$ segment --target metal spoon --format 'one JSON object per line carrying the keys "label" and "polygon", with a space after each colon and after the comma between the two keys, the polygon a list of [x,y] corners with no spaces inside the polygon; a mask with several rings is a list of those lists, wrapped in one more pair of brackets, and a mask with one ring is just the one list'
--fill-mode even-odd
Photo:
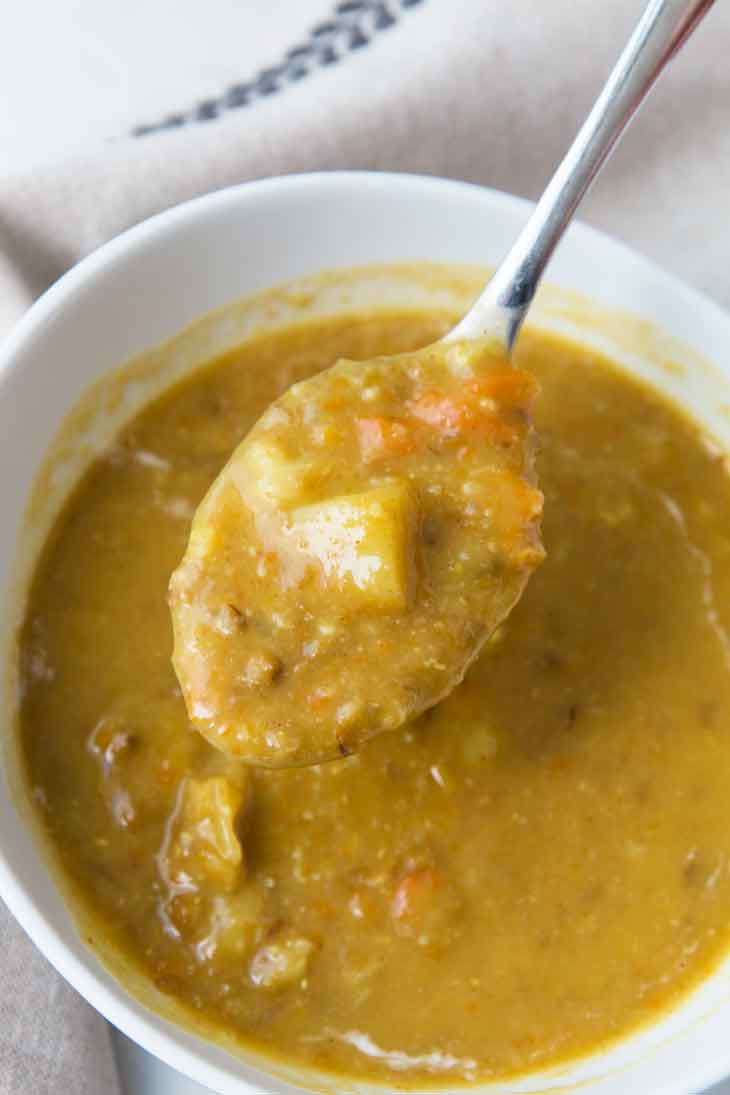
{"label": "metal spoon", "polygon": [[[444,340],[421,351],[356,363],[344,361],[290,388],[265,413],[234,452],[196,513],[186,554],[171,581],[170,597],[175,643],[173,659],[192,723],[214,746],[248,763],[279,767],[317,763],[351,753],[372,736],[396,728],[441,700],[457,685],[491,633],[508,616],[542,554],[536,529],[543,501],[532,480],[532,448],[527,414],[532,380],[505,363],[547,263],[581,199],[659,73],[711,5],[712,0],[651,0],[599,99],[525,227],[476,304]],[[419,579],[413,529],[432,527],[427,580]],[[274,626],[248,626],[247,619],[274,622]],[[326,475],[329,493],[323,501],[321,475]]]}
{"label": "metal spoon", "polygon": [[460,323],[444,337],[446,341],[480,337],[495,337],[511,351],[545,268],[579,204],[666,65],[679,50],[715,0],[650,0],[640,20],[581,129],[549,183],[524,228],[480,296]]}

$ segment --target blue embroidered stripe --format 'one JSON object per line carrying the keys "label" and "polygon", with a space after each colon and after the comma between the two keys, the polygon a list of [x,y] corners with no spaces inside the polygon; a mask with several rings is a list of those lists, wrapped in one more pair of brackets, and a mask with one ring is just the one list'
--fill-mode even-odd
{"label": "blue embroidered stripe", "polygon": [[393,26],[403,12],[420,4],[425,0],[342,0],[335,5],[331,19],[312,27],[306,42],[289,49],[280,64],[262,69],[248,81],[231,86],[220,96],[201,101],[188,111],[175,113],[156,123],[137,125],[131,132],[132,136],[140,137],[193,123],[215,119],[230,110],[248,106],[260,99],[283,91],[290,85],[310,75],[319,68],[340,62],[353,52],[368,46],[377,34]]}

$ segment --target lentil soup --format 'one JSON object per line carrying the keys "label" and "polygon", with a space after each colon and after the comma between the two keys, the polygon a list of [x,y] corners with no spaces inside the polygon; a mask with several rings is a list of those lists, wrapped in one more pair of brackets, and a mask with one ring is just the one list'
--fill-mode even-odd
{"label": "lentil soup", "polygon": [[211,363],[143,410],[88,472],[58,519],[36,571],[22,635],[23,690],[20,732],[29,783],[43,823],[81,906],[94,910],[105,940],[205,1029],[216,1028],[273,1058],[400,1087],[484,1080],[537,1068],[594,1050],[658,1015],[694,986],[726,953],[730,936],[730,642],[730,482],[721,454],[673,407],[589,349],[528,329],[519,340],[518,365],[537,378],[538,479],[545,498],[543,537],[547,555],[516,608],[487,644],[460,687],[416,722],[371,741],[357,755],[307,769],[255,772],[206,743],[191,727],[170,661],[172,638],[165,590],[185,547],[194,510],[245,431],[283,390],[343,356],[365,359],[424,346],[446,330],[454,317],[412,312],[323,320],[261,337]]}

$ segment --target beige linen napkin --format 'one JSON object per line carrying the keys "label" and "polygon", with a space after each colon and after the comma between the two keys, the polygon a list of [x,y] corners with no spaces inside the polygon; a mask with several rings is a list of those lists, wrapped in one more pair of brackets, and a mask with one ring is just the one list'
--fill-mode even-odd
{"label": "beige linen napkin", "polygon": [[[640,11],[640,0],[346,0],[276,0],[242,6],[237,0],[177,0],[174,5],[119,5],[117,0],[24,0],[2,32],[0,67],[8,83],[0,99],[0,332],[67,267],[116,233],[167,206],[214,188],[271,174],[338,168],[414,171],[456,177],[535,197],[576,130]],[[721,0],[666,76],[582,210],[582,217],[620,237],[724,303],[730,305],[730,219],[726,213],[730,183],[730,4]],[[0,1094],[82,1095],[116,1090],[104,1026],[47,966],[4,913],[0,917]]]}
{"label": "beige linen napkin", "polygon": [[30,941],[19,929],[4,908],[0,905],[0,1092],[7,1095],[116,1095],[119,1089],[107,1030],[100,1019],[52,969]]}

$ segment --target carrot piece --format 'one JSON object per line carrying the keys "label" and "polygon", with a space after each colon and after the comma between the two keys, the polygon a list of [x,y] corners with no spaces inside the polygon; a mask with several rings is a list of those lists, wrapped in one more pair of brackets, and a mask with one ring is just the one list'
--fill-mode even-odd
{"label": "carrot piece", "polygon": [[440,948],[448,944],[458,931],[458,922],[462,908],[462,900],[451,884],[436,867],[425,865],[410,871],[401,879],[392,898],[390,911],[394,929],[398,937],[416,939],[420,945],[432,948]]}
{"label": "carrot piece", "polygon": [[332,694],[327,688],[316,688],[306,696],[306,701],[308,706],[315,710],[322,708],[331,702],[332,698]]}
{"label": "carrot piece", "polygon": [[470,383],[468,387],[479,397],[491,398],[503,406],[517,409],[521,408],[528,409],[536,396],[538,388],[537,382],[532,375],[524,371],[510,370],[509,372],[488,374]]}
{"label": "carrot piece", "polygon": [[487,398],[502,407],[512,410],[528,409],[537,391],[537,383],[530,374],[514,370],[502,373],[492,373],[465,383],[457,394],[447,394],[434,390],[427,391],[409,404],[410,414],[447,437],[481,427],[487,427],[489,431],[498,434],[504,432],[494,427],[497,420],[494,410],[481,406],[479,402]]}
{"label": "carrot piece", "polygon": [[391,456],[404,455],[414,450],[415,442],[412,433],[408,426],[396,419],[378,416],[369,418],[357,418],[355,422],[362,459],[368,463]]}
{"label": "carrot piece", "polygon": [[424,905],[428,905],[434,898],[435,893],[439,886],[439,878],[435,870],[430,867],[424,867],[410,873],[403,878],[396,889],[391,906],[391,914],[395,920],[403,920],[418,914]]}
{"label": "carrot piece", "polygon": [[468,399],[459,399],[434,391],[428,391],[409,404],[409,409],[412,415],[437,431],[447,435],[452,435],[474,427],[477,423],[477,409]]}
{"label": "carrot piece", "polygon": [[428,392],[409,404],[409,409],[413,415],[445,438],[452,438],[461,436],[468,432],[479,432],[487,437],[492,444],[499,445],[510,444],[516,440],[518,433],[515,426],[494,410],[490,410],[479,405],[479,398],[484,398],[484,392],[478,396],[467,390],[462,398],[453,397],[436,392]]}

